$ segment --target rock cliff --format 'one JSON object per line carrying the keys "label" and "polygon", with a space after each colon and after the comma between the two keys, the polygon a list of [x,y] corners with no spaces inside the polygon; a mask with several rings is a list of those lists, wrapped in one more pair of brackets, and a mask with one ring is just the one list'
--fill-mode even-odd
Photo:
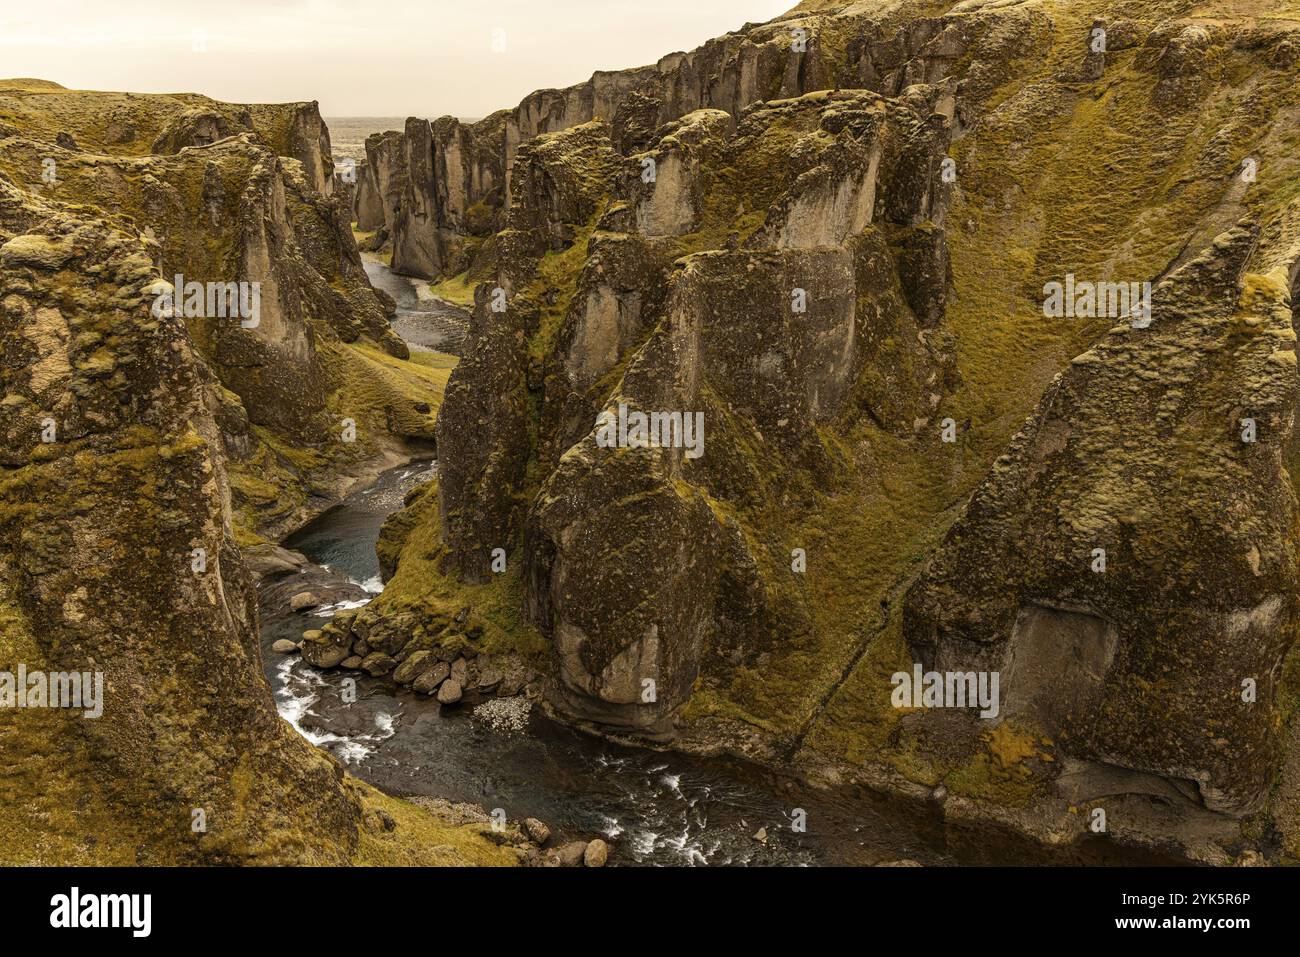
{"label": "rock cliff", "polygon": [[[357,622],[394,633],[392,643],[519,651],[549,671],[548,700],[557,713],[598,728],[747,753],[936,798],[954,818],[993,816],[1053,842],[1080,836],[1103,804],[1127,841],[1176,844],[1205,860],[1225,860],[1236,841],[1276,829],[1292,855],[1298,848],[1289,726],[1294,712],[1296,391],[1291,308],[1297,274],[1293,127],[1300,17],[1212,3],[899,2],[886,4],[815,2],[655,64],[544,92],[478,123],[409,120],[392,163],[407,179],[391,228],[396,269],[477,287],[471,341],[437,420],[440,478],[389,528],[390,586]],[[999,712],[896,705],[893,678],[914,668],[1001,676]],[[1152,291],[1149,314],[1111,303],[1053,315],[1045,306],[1052,283]],[[704,442],[640,443],[638,429],[669,427],[701,412]]]}
{"label": "rock cliff", "polygon": [[[242,544],[283,534],[329,503],[376,461],[387,461],[412,441],[428,444],[434,431],[430,410],[439,401],[442,378],[407,360],[408,349],[389,327],[392,302],[370,287],[353,241],[342,197],[335,197],[328,134],[313,104],[238,106],[187,96],[148,96],[86,92],[0,90],[0,111],[14,124],[13,134],[0,139],[0,170],[29,191],[56,202],[94,204],[126,225],[144,230],[163,280],[258,284],[259,315],[248,322],[186,311],[191,335],[207,371],[224,451],[231,463],[237,526]],[[67,148],[51,142],[56,127],[72,144]]]}
{"label": "rock cliff", "polygon": [[[387,797],[351,778],[280,719],[261,671],[256,596],[238,546],[264,525],[249,510],[253,493],[327,500],[328,487],[307,487],[312,468],[302,455],[332,426],[334,393],[366,388],[352,396],[362,430],[378,420],[395,435],[419,433],[419,423],[384,393],[428,378],[402,369],[405,347],[388,331],[384,305],[366,283],[340,208],[329,195],[327,134],[310,106],[214,108],[197,115],[189,98],[82,93],[30,81],[0,81],[0,573],[0,668],[5,678],[0,740],[7,766],[0,802],[5,864],[350,863],[513,863],[513,855],[470,828]],[[261,283],[260,323],[244,327],[239,315],[190,314],[183,296],[165,297],[177,272],[196,280]],[[58,706],[40,687],[57,672],[61,702],[75,692],[81,707]],[[431,383],[410,402],[438,397]]]}
{"label": "rock cliff", "polygon": [[[5,396],[0,401],[0,617],[9,657],[52,667],[68,658],[105,664],[115,718],[5,730],[35,774],[67,754],[56,788],[72,789],[100,757],[125,770],[61,819],[46,807],[61,852],[113,832],[110,858],[365,859],[377,802],[273,721],[255,674],[250,595],[236,550],[327,501],[344,477],[404,439],[437,439],[438,479],[411,492],[379,538],[384,594],[314,633],[303,656],[324,668],[356,655],[418,689],[474,676],[476,689],[540,684],[551,713],[604,734],[744,753],[828,784],[854,782],[930,800],[949,821],[996,821],[1056,845],[1098,833],[1220,864],[1255,849],[1277,862],[1300,859],[1300,768],[1295,307],[1299,269],[1300,9],[1295,4],[1106,0],[809,0],[785,15],[640,67],[541,92],[472,125],[447,117],[370,138],[351,208],[373,247],[391,243],[395,269],[474,292],[466,355],[444,386],[388,333],[386,302],[365,284],[314,107],[236,107],[197,98],[86,94],[23,81],[0,82],[0,211]],[[265,313],[255,329],[148,310],[146,293],[177,272],[260,280]],[[205,802],[226,825],[207,839],[176,832],[175,808]],[[142,541],[138,581],[104,571]],[[170,799],[123,824],[114,815],[156,791]],[[201,546],[212,560],[197,580],[183,558]],[[294,822],[270,810],[279,795],[305,809]],[[360,427],[360,445],[333,439],[344,417]],[[5,801],[20,834],[42,830]]]}

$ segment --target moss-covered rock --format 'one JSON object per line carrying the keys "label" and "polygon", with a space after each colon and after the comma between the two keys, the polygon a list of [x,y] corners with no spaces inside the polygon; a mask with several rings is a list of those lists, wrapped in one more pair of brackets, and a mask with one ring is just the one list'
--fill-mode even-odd
{"label": "moss-covered rock", "polygon": [[[1184,18],[1178,3],[807,3],[771,23],[569,90],[543,92],[470,128],[413,131],[432,158],[408,183],[430,210],[495,209],[493,237],[470,236],[463,219],[436,213],[438,245],[417,269],[460,291],[479,282],[478,335],[439,422],[442,479],[391,522],[391,582],[371,614],[392,608],[435,647],[468,639],[459,620],[479,622],[494,641],[533,646],[537,632],[551,639],[551,701],[562,714],[659,735],[675,724],[698,742],[764,741],[762,753],[828,759],[940,788],[963,806],[1079,832],[1069,800],[1110,789],[1235,814],[1258,808],[1278,757],[1272,678],[1260,681],[1254,711],[1242,711],[1243,677],[1271,674],[1291,640],[1294,546],[1288,479],[1298,472],[1286,314],[1294,281],[1295,27],[1283,12]],[[1002,668],[1019,635],[1051,658],[1115,637],[1102,695],[1060,693],[1055,716],[1020,706],[1035,663],[1006,669],[1013,715],[991,725],[971,716],[892,708],[890,677],[919,658]],[[1070,273],[1097,281],[1170,281],[1157,288],[1168,325],[1114,332],[1115,316],[1051,322],[1042,315],[1043,284]],[[699,410],[706,414],[706,455],[693,460],[671,450],[608,449],[595,440],[597,416],[623,403],[640,410]],[[613,174],[606,165],[576,162],[607,122]],[[1228,425],[1244,416],[1269,433],[1235,446]],[[563,184],[598,168],[586,204]],[[412,247],[434,233],[412,218],[398,228]],[[1217,676],[1211,704],[1178,693]],[[1108,547],[1109,572],[1090,572],[1091,547]],[[568,167],[546,157],[554,143],[572,143]],[[496,286],[509,308],[493,315],[485,301]],[[1104,55],[1089,49],[1093,29],[1107,30]],[[791,313],[793,290],[807,294],[807,312]],[[1111,543],[1097,542],[1080,556],[1085,539],[1110,529]],[[1268,176],[1239,176],[1247,156]]]}
{"label": "moss-covered rock", "polygon": [[[229,497],[217,436],[188,333],[179,318],[154,319],[145,289],[155,277],[140,244],[101,221],[60,214],[31,234],[75,251],[55,261],[7,256],[0,293],[5,354],[28,359],[4,369],[3,390],[29,400],[8,408],[0,426],[12,455],[0,489],[0,579],[5,667],[100,672],[104,675],[103,715],[92,720],[62,711],[5,711],[3,736],[12,762],[4,803],[10,862],[36,862],[67,853],[61,861],[176,863],[184,860],[343,863],[355,852],[361,812],[341,787],[341,769],[297,738],[278,717],[260,672],[256,607],[248,578],[230,537]],[[131,372],[104,381],[75,364],[77,337],[91,331],[102,336],[116,363]],[[197,808],[205,826],[192,827]]]}
{"label": "moss-covered rock", "polygon": [[[841,447],[822,432],[866,416],[899,435],[911,435],[950,378],[941,338],[927,344],[906,297],[888,230],[942,214],[932,191],[911,189],[918,156],[925,171],[937,166],[927,98],[890,102],[867,92],[813,95],[754,107],[737,124],[725,111],[698,111],[664,127],[646,153],[620,158],[599,121],[540,136],[519,148],[511,180],[514,195],[504,229],[477,255],[495,268],[496,282],[478,285],[470,348],[451,380],[439,418],[438,561],[474,610],[516,600],[555,650],[554,702],[572,716],[662,736],[719,650],[751,657],[808,627],[807,598],[789,599],[789,560],[768,549],[767,513],[815,488],[832,489],[848,471]],[[706,451],[603,448],[592,425],[598,414],[617,415],[620,406],[706,420]],[[378,623],[420,591],[404,547],[381,546],[393,580],[368,613]],[[456,612],[426,581],[415,614],[442,641],[461,633],[447,622]],[[409,542],[419,521],[413,508],[389,522]],[[885,203],[894,183],[906,181],[910,202]],[[522,543],[523,576],[516,593],[510,583]],[[896,209],[899,222],[876,224],[877,210]],[[937,322],[941,297],[930,301],[924,324]],[[943,244],[942,230],[931,230],[932,248]]]}
{"label": "moss-covered rock", "polygon": [[[241,545],[284,533],[341,495],[356,476],[402,453],[410,442],[430,444],[445,371],[406,361],[410,352],[389,324],[392,302],[371,288],[353,240],[343,199],[330,195],[329,140],[313,104],[242,107],[168,97],[144,100],[156,110],[139,114],[165,127],[154,135],[153,155],[135,155],[128,144],[100,143],[112,156],[63,148],[43,140],[46,124],[31,112],[31,96],[15,94],[14,115],[30,127],[0,142],[0,171],[52,201],[94,205],[127,229],[147,234],[146,253],[169,284],[178,273],[188,281],[259,284],[259,314],[256,325],[217,315],[187,315],[186,321],[205,367],[204,376],[231,466],[236,521]],[[83,143],[97,143],[92,109],[113,110],[119,95],[79,92],[44,99],[64,112]],[[14,247],[11,256],[57,256],[58,250]],[[49,183],[41,179],[48,159],[58,172]],[[152,294],[172,291],[159,283]]]}
{"label": "moss-covered rock", "polygon": [[1295,267],[1279,266],[1270,278],[1252,273],[1258,228],[1228,231],[1156,288],[1150,328],[1122,324],[1073,361],[993,468],[913,590],[904,609],[907,638],[922,660],[941,671],[1000,670],[1006,711],[1033,713],[1075,756],[1194,781],[1209,808],[1245,812],[1259,807],[1276,761],[1275,677],[1296,632],[1296,504],[1280,463],[1296,408],[1295,342],[1285,278]]}
{"label": "moss-covered rock", "polygon": [[[255,592],[239,551],[239,509],[252,501],[275,504],[290,483],[282,473],[229,470],[232,455],[254,463],[282,443],[286,461],[295,461],[299,426],[334,399],[324,386],[333,368],[366,368],[351,377],[423,408],[448,369],[404,361],[359,341],[346,344],[322,311],[307,318],[275,311],[312,298],[327,281],[309,260],[330,258],[324,244],[314,248],[310,212],[288,213],[296,200],[316,213],[331,206],[306,183],[300,168],[240,139],[163,157],[130,160],[59,153],[65,178],[34,196],[0,172],[0,602],[0,671],[82,672],[102,677],[103,697],[83,708],[0,708],[0,741],[9,769],[0,788],[1,859],[8,864],[172,864],[515,863],[493,841],[429,811],[389,800],[347,778],[338,762],[301,739],[278,715],[261,669]],[[284,297],[269,305],[266,347],[292,359],[294,342],[312,344],[314,322],[341,353],[294,396],[282,389],[282,418],[250,423],[247,408],[269,412],[250,387],[248,403],[218,381],[218,335],[157,304],[161,262],[196,276],[242,258],[253,276],[282,286]],[[45,145],[11,134],[0,144],[0,167],[24,182]],[[337,320],[364,323],[365,312],[339,300]],[[394,430],[420,431],[419,423],[394,423]],[[437,853],[420,845],[436,836]],[[291,377],[311,366],[277,371]],[[338,223],[332,211],[317,222]]]}

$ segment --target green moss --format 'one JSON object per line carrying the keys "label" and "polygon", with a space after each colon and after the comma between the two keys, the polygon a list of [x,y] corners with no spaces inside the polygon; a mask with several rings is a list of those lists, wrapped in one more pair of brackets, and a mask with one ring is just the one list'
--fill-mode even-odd
{"label": "green moss", "polygon": [[587,258],[588,246],[598,215],[578,230],[572,244],[561,252],[548,251],[538,265],[535,279],[521,292],[524,299],[538,303],[541,311],[538,329],[529,341],[529,355],[540,361],[554,351],[555,339],[567,315],[577,289],[577,283]]}
{"label": "green moss", "polygon": [[467,270],[457,276],[446,278],[438,282],[428,284],[428,291],[434,297],[460,306],[469,307],[474,306],[474,290],[477,284],[470,276],[471,271]]}
{"label": "green moss", "polygon": [[[412,347],[409,362],[436,370],[443,370],[450,373],[459,361],[457,356]],[[444,388],[446,380],[444,378],[443,382]]]}
{"label": "green moss", "polygon": [[[473,634],[473,647],[482,653],[517,653],[540,664],[549,647],[540,634],[523,620],[522,554],[518,551],[508,557],[506,570],[483,585],[469,585],[441,572],[441,564],[448,551],[441,540],[436,481],[426,485],[404,510],[388,520],[379,545],[396,564],[396,572],[380,595],[367,607],[367,617],[383,618],[409,613],[418,621],[414,637],[428,639],[423,643],[409,646],[416,649],[436,644],[459,648]],[[466,609],[470,616],[459,625],[453,622]]]}
{"label": "green moss", "polygon": [[1050,744],[1037,729],[1024,726],[1013,718],[1000,722],[982,736],[982,746],[968,762],[945,776],[942,781],[954,793],[1009,807],[1025,807],[1046,792],[1047,781],[1035,764],[1055,760],[1047,748]]}
{"label": "green moss", "polygon": [[[137,863],[137,848],[147,840],[147,812],[141,815],[116,805],[100,788],[86,786],[100,777],[102,770],[94,752],[79,732],[80,715],[60,710],[37,712],[9,711],[0,723],[0,748],[6,756],[7,773],[0,776],[0,834],[0,866],[131,866]],[[34,639],[32,626],[21,609],[4,573],[4,561],[0,562],[0,667],[11,668],[22,662],[32,670],[47,670],[53,665]]]}
{"label": "green moss", "polygon": [[[386,795],[367,785],[353,781],[353,789],[363,802],[363,823],[359,831],[359,841],[353,863],[362,866],[517,866],[520,861],[512,849],[497,843],[489,825],[449,823],[426,809],[404,800]],[[388,821],[375,820],[380,815]]]}
{"label": "green moss", "polygon": [[485,200],[480,200],[469,207],[466,211],[465,215],[467,230],[473,235],[481,236],[491,231],[495,218],[496,213],[492,206]]}
{"label": "green moss", "polygon": [[[946,219],[956,289],[943,324],[953,333],[961,387],[945,399],[931,422],[950,416],[960,424],[957,445],[939,444],[927,428],[916,440],[896,440],[870,429],[845,437],[849,448],[866,441],[872,450],[860,467],[870,477],[848,494],[817,501],[808,530],[794,537],[778,523],[783,541],[809,543],[809,606],[818,625],[805,645],[776,651],[760,672],[739,675],[734,686],[711,692],[732,713],[761,726],[796,727],[816,689],[825,688],[873,625],[878,602],[900,592],[1059,371],[1114,321],[1050,321],[1041,315],[1041,285],[1070,271],[1082,278],[1141,280],[1156,277],[1192,234],[1214,228],[1204,222],[1230,184],[1233,162],[1207,166],[1208,144],[1224,128],[1230,133],[1226,154],[1268,156],[1274,175],[1247,193],[1247,204],[1264,218],[1294,193],[1300,170],[1290,149],[1296,134],[1273,127],[1266,117],[1297,96],[1277,74],[1261,73],[1252,93],[1216,93],[1208,109],[1168,113],[1153,102],[1154,76],[1131,54],[1108,57],[1106,76],[1092,92],[1036,85],[1022,77],[995,93],[976,126],[954,146],[960,185]],[[904,650],[891,622],[827,702],[808,734],[807,744],[851,762],[885,758],[918,780],[932,781],[937,771],[903,745],[890,750],[887,672]],[[1007,803],[1025,801],[1034,786],[987,754],[954,775],[953,790]],[[1057,22],[1058,47],[1038,70],[1049,77],[1078,60],[1078,39],[1093,13],[1075,8]],[[780,703],[793,702],[794,720],[781,720]]]}

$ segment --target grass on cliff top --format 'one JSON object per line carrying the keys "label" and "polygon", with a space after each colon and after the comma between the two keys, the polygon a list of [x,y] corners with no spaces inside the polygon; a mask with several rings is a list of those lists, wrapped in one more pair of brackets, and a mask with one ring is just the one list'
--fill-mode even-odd
{"label": "grass on cliff top", "polygon": [[148,156],[155,140],[172,119],[189,110],[198,109],[224,116],[236,132],[242,129],[237,117],[246,110],[258,135],[280,155],[289,155],[294,104],[231,104],[193,93],[139,93],[69,89],[39,79],[0,80],[0,121],[12,123],[28,135],[52,142],[59,132],[71,133],[80,148],[118,156]]}
{"label": "grass on cliff top", "polygon": [[[1195,108],[1166,109],[1154,101],[1155,81],[1142,48],[1107,53],[1104,77],[1092,83],[1056,84],[1045,78],[1079,66],[1079,37],[1087,31],[1092,13],[1069,4],[1053,4],[1056,39],[1036,83],[1017,82],[1000,89],[970,135],[953,146],[959,169],[956,200],[946,219],[957,295],[945,320],[956,336],[963,389],[944,410],[962,423],[969,418],[981,456],[995,456],[1035,404],[1051,377],[1109,327],[1111,320],[1047,319],[1041,315],[1042,284],[1071,272],[1081,279],[1139,282],[1156,278],[1173,260],[1189,237],[1196,249],[1252,207],[1258,211],[1295,189],[1294,124],[1272,122],[1277,115],[1292,115],[1297,98],[1293,79],[1261,70],[1261,80],[1215,92]],[[1231,200],[1238,163],[1249,154],[1269,169],[1238,203]],[[1242,72],[1247,54],[1234,52],[1223,70],[1227,78]]]}

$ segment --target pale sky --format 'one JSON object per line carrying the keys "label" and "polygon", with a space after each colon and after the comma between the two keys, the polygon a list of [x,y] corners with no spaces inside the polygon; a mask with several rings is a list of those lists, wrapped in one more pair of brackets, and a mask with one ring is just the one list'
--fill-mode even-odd
{"label": "pale sky", "polygon": [[797,5],[795,0],[169,0],[0,0],[0,76],[47,78],[71,88],[150,92],[196,92],[233,103],[318,100],[324,116],[481,116],[516,103],[531,90],[580,83],[598,69],[619,69],[647,64],[670,52],[689,49],[749,22],[763,22]]}

